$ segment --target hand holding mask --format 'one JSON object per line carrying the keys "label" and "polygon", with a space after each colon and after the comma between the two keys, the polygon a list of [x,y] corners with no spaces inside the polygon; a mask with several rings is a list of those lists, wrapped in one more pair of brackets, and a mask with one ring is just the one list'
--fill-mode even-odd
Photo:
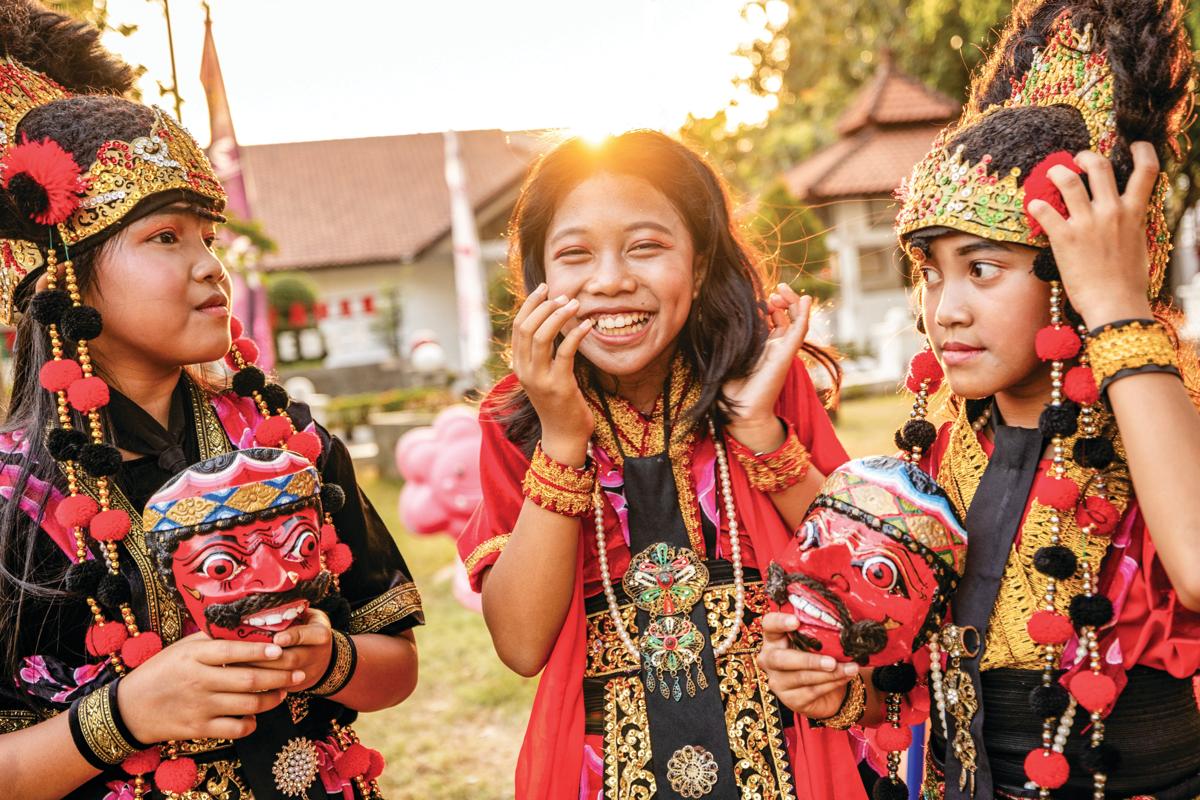
{"label": "hand holding mask", "polygon": [[768,570],[768,591],[783,610],[793,612],[801,623],[792,640],[797,647],[870,666],[886,665],[907,657],[938,625],[965,566],[966,532],[943,490],[915,465],[888,457],[872,457],[848,462],[830,474],[791,544]]}

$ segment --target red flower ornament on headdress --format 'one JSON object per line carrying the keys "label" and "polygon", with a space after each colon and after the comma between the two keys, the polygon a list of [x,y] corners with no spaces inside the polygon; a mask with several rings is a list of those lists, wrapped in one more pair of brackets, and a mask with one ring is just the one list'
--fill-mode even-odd
{"label": "red flower ornament on headdress", "polygon": [[48,138],[40,141],[26,141],[12,147],[3,163],[1,184],[17,198],[23,211],[35,222],[42,225],[56,225],[65,221],[80,206],[80,194],[85,188],[80,169],[73,157],[56,142]]}
{"label": "red flower ornament on headdress", "polygon": [[1048,176],[1049,170],[1055,166],[1063,166],[1080,175],[1084,172],[1075,161],[1073,155],[1063,149],[1050,154],[1036,165],[1031,171],[1023,184],[1024,194],[1024,208],[1030,229],[1030,239],[1035,238],[1044,234],[1044,230],[1040,223],[1029,213],[1029,205],[1034,200],[1043,200],[1065,217],[1069,216],[1065,201],[1059,189]]}

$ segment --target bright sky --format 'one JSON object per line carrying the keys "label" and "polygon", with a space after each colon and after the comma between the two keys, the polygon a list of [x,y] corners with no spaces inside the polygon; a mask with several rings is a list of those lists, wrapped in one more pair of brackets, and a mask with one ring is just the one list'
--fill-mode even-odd
{"label": "bright sky", "polygon": [[[311,0],[211,0],[213,27],[239,142],[249,144],[485,128],[518,129],[564,127],[592,136],[633,127],[676,129],[690,111],[706,117],[738,98],[737,115],[748,121],[762,118],[772,101],[737,93],[731,80],[749,66],[732,52],[762,32],[766,17],[742,18],[743,0]],[[128,60],[148,67],[141,85],[144,100],[172,108],[172,98],[162,98],[157,83],[170,84],[170,65],[161,0],[109,0],[110,25],[137,24],[138,30],[130,38],[111,33],[104,41]],[[169,0],[185,124],[201,142],[208,142],[207,109],[198,76],[203,38],[203,12],[200,0]],[[785,3],[772,3],[771,15],[786,14]]]}

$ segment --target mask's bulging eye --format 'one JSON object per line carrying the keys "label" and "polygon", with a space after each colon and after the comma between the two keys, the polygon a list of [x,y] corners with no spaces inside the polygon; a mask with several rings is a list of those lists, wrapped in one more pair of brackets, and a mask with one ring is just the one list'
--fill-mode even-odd
{"label": "mask's bulging eye", "polygon": [[870,557],[863,561],[861,568],[862,575],[871,585],[887,591],[893,590],[899,582],[899,571],[895,563],[888,557],[879,555]]}
{"label": "mask's bulging eye", "polygon": [[813,519],[805,522],[797,533],[797,537],[800,542],[800,549],[807,550],[821,546],[821,528]]}
{"label": "mask's bulging eye", "polygon": [[318,540],[315,534],[311,531],[305,531],[297,537],[296,541],[290,547],[285,557],[294,560],[299,560],[311,557],[318,549]]}
{"label": "mask's bulging eye", "polygon": [[238,571],[240,564],[235,558],[225,551],[217,551],[206,556],[200,564],[199,572],[206,577],[215,580],[223,581],[231,579]]}

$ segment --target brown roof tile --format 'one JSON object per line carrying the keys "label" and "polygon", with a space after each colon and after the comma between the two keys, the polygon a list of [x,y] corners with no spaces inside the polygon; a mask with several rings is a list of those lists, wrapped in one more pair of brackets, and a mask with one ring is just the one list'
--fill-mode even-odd
{"label": "brown roof tile", "polygon": [[840,139],[784,173],[783,179],[793,197],[810,202],[850,196],[888,196],[909,173],[916,162],[927,153],[942,124],[883,128],[868,128],[849,138]]}
{"label": "brown roof tile", "polygon": [[853,134],[869,124],[882,126],[922,122],[948,122],[958,113],[959,105],[955,100],[929,87],[897,68],[887,55],[871,80],[854,98],[837,122],[837,132],[842,136]]}
{"label": "brown roof tile", "polygon": [[[264,260],[267,270],[293,269],[412,260],[450,232],[449,198],[444,180],[443,135],[431,134],[246,146],[240,149],[251,212],[280,248]],[[521,181],[540,145],[533,136],[490,130],[458,134],[471,202],[478,209]]]}

